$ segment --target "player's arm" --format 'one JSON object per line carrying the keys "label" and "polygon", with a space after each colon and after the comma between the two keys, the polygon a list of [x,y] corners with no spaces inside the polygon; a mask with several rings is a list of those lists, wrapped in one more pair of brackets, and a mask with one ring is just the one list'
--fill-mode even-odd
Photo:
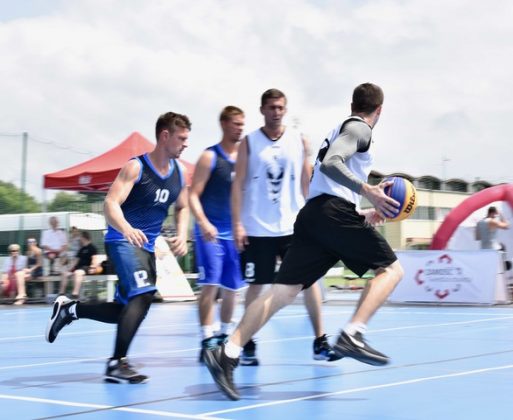
{"label": "player's arm", "polygon": [[312,173],[312,167],[310,163],[311,150],[309,144],[308,140],[302,135],[303,153],[303,164],[301,176],[301,188],[303,196],[307,199],[309,189],[310,181]]}
{"label": "player's arm", "polygon": [[190,208],[200,228],[203,238],[207,241],[213,241],[216,239],[218,232],[214,225],[212,225],[206,216],[200,200],[200,198],[211,175],[211,168],[214,151],[207,150],[202,153],[196,164],[191,187],[189,193],[189,202]]}
{"label": "player's arm", "polygon": [[489,221],[489,226],[496,228],[503,229],[507,229],[509,228],[509,224],[502,216],[502,215],[497,216],[499,217],[494,218]]}
{"label": "player's arm", "polygon": [[334,181],[367,198],[375,208],[378,213],[381,217],[393,217],[397,208],[399,208],[399,203],[388,196],[384,192],[384,188],[394,183],[390,181],[383,182],[375,186],[373,186],[361,180],[353,174],[346,164],[347,160],[356,153],[364,151],[368,149],[370,145],[370,133],[365,133],[365,130],[370,130],[370,128],[363,124],[350,124],[330,146],[320,167],[320,171]]}
{"label": "player's arm", "polygon": [[232,185],[231,196],[232,227],[235,243],[238,250],[243,250],[244,246],[248,244],[247,235],[241,220],[241,216],[243,195],[243,187],[247,175],[248,153],[248,140],[246,136],[241,142],[238,151],[237,159],[235,165],[235,175]]}
{"label": "player's arm", "polygon": [[123,235],[128,242],[141,248],[144,243],[148,242],[146,235],[141,230],[133,228],[124,217],[121,206],[125,201],[139,176],[141,169],[141,165],[138,160],[132,159],[123,166],[110,188],[105,199],[104,206],[104,211],[107,223]]}
{"label": "player's arm", "polygon": [[[189,219],[188,192],[188,187],[184,185],[175,203],[174,208],[175,223],[177,231],[176,237],[170,238],[169,243],[171,250],[175,256],[185,256],[188,250],[187,245]],[[181,167],[185,178],[185,168],[181,165]]]}

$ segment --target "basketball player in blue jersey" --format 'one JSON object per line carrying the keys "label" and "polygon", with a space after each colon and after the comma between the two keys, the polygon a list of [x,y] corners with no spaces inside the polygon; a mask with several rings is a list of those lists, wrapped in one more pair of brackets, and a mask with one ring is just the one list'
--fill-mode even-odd
{"label": "basketball player in blue jersey", "polygon": [[[389,180],[373,187],[367,183],[371,162],[371,140],[372,130],[380,117],[384,95],[381,88],[371,83],[366,83],[355,87],[351,104],[352,114],[332,131],[321,146],[314,169],[307,203],[300,211],[294,226],[293,240],[281,266],[276,280],[272,287],[249,306],[238,326],[225,344],[206,350],[204,356],[206,364],[219,388],[232,400],[241,398],[233,382],[233,370],[237,366],[242,347],[269,319],[276,312],[293,301],[301,290],[309,287],[339,260],[359,276],[373,269],[376,275],[366,286],[350,321],[341,332],[333,348],[339,357],[349,357],[373,365],[383,365],[389,362],[388,357],[369,346],[364,337],[368,321],[385,301],[402,277],[403,271],[392,249],[372,225],[392,216],[399,204],[384,193],[384,188],[392,184]],[[363,216],[359,211],[360,195],[366,197],[375,208]]]}
{"label": "basketball player in blue jersey", "polygon": [[84,304],[61,296],[56,299],[46,332],[46,340],[52,343],[62,328],[76,319],[85,318],[118,325],[113,356],[108,360],[105,375],[105,381],[120,383],[145,383],[149,377],[138,373],[128,361],[127,354],[130,345],[152,302],[156,280],[154,244],[171,204],[175,202],[175,216],[177,235],[169,240],[173,254],[183,256],[187,251],[188,201],[184,181],[183,169],[176,160],[186,147],[191,125],[187,116],[169,112],[159,117],[156,124],[157,145],[153,151],[133,159],[123,166],[107,194],[104,207],[108,228],[105,238],[105,246],[108,257],[112,262],[119,279],[114,303]]}
{"label": "basketball player in blue jersey", "polygon": [[[221,142],[203,151],[196,165],[189,195],[190,208],[196,218],[195,231],[195,253],[199,274],[198,284],[202,287],[198,302],[199,306],[199,318],[202,337],[200,361],[202,361],[203,350],[212,339],[222,342],[227,336],[236,303],[236,293],[246,287],[241,274],[238,252],[233,239],[230,201],[232,180],[237,151],[244,127],[244,112],[235,106],[226,106],[220,114],[220,120],[223,136]],[[214,337],[214,305],[219,288],[222,288],[222,303],[220,309],[221,328]]]}
{"label": "basketball player in blue jersey", "polygon": [[[286,127],[282,122],[287,110],[287,101],[284,93],[277,89],[270,89],[262,94],[260,111],[264,117],[264,126],[248,134],[241,142],[235,167],[235,176],[232,189],[232,207],[234,236],[238,249],[242,252],[241,257],[244,278],[249,285],[245,299],[246,308],[259,296],[265,285],[274,283],[276,263],[283,259],[291,242],[294,221],[307,196],[311,169],[308,159],[308,145],[300,132],[290,127]],[[305,303],[314,330],[313,359],[333,361],[337,359],[327,340],[323,330],[321,312],[321,287],[316,283],[304,293]],[[256,354],[256,342],[251,339],[245,344],[241,359],[241,365],[254,366],[259,364]]]}

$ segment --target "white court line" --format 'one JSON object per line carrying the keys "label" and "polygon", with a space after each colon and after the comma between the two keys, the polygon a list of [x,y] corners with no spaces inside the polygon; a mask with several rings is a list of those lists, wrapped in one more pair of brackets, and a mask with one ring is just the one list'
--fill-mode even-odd
{"label": "white court line", "polygon": [[[164,330],[171,328],[182,327],[198,327],[197,322],[188,322],[184,323],[177,323],[146,325],[142,325],[139,331],[153,330],[157,329]],[[481,313],[471,313],[433,312],[401,311],[402,315],[410,314],[413,315],[431,315],[435,314],[441,316],[455,316],[459,315],[476,316],[481,316],[485,314]],[[93,335],[111,333],[116,330],[114,326],[110,328],[72,332],[66,332],[60,334],[63,336],[70,336]],[[16,336],[6,337],[0,337],[0,342],[40,338],[45,336],[41,334],[39,335]],[[284,319],[308,317],[307,311],[300,313],[294,312],[288,315],[283,314],[275,316],[271,319]],[[334,316],[353,313],[353,310],[345,310],[341,311],[323,311],[322,316]],[[492,318],[487,318],[485,321],[496,319],[498,320],[513,319],[513,315],[504,317],[503,314],[497,314]],[[418,326],[402,327],[388,329],[368,330],[374,332],[389,331],[397,329],[403,329],[418,328]],[[386,315],[397,313],[397,311],[383,310],[379,314]],[[427,324],[427,326],[442,326],[451,324]],[[483,321],[469,321],[472,322],[485,322]],[[460,321],[463,323],[469,322],[467,321]],[[487,313],[488,316],[493,315]]]}
{"label": "white court line", "polygon": [[253,409],[258,408],[292,403],[302,401],[322,398],[355,393],[372,390],[388,388],[424,382],[456,377],[472,375],[494,371],[509,369],[513,368],[513,365],[504,365],[495,367],[479,369],[467,371],[457,372],[449,374],[424,377],[402,381],[364,387],[350,389],[296,398],[269,402],[228,409],[209,412],[200,414],[206,416],[222,414]]}
{"label": "white court line", "polygon": [[[478,323],[509,319],[513,319],[513,315],[509,317],[493,318],[488,318],[476,320],[462,321],[457,321],[449,323],[423,324],[399,327],[369,330],[369,332],[376,333],[414,329],[461,325]],[[0,371],[5,370],[45,366],[56,365],[62,365],[93,361],[105,360],[105,357],[98,357],[96,358],[70,359],[70,360],[46,362],[21,365],[4,366],[0,367]],[[193,347],[190,348],[170,350],[155,352],[135,353],[130,357],[135,358],[139,358],[149,356],[175,354],[173,353],[193,352],[198,351],[200,347]],[[285,338],[275,339],[259,340],[259,343],[274,343],[307,340],[311,340],[313,336],[310,335],[306,336],[301,336]]]}
{"label": "white court line", "polygon": [[386,328],[376,329],[369,329],[368,332],[385,332],[403,330],[423,328],[438,327],[444,326],[463,325],[502,320],[513,320],[513,316],[508,316],[504,317],[484,318],[483,319],[463,321],[458,321],[434,324],[425,324],[409,326],[397,327]]}
{"label": "white court line", "polygon": [[[171,323],[147,325],[142,325],[139,330],[140,332],[154,330],[170,331],[174,328],[186,328],[191,327],[198,328],[198,322],[194,321],[192,322],[185,322]],[[106,328],[93,330],[83,330],[75,332],[65,332],[60,334],[60,336],[70,336],[93,335],[110,333],[114,332],[116,328],[115,326],[110,327],[104,327]],[[17,336],[5,337],[0,337],[0,342],[5,341],[21,340],[39,338],[44,338],[44,334],[40,334],[36,335]],[[287,315],[282,315],[274,317],[273,319],[282,319],[308,317],[308,314],[306,313]],[[352,311],[336,312],[333,315],[345,314],[352,313]],[[95,322],[91,320],[86,320],[90,322]]]}
{"label": "white court line", "polygon": [[[191,415],[183,413],[178,413],[155,410],[149,410],[127,407],[119,407],[107,405],[103,405],[68,401],[47,399],[30,397],[25,397],[13,395],[0,394],[0,399],[25,401],[26,402],[44,403],[48,404],[75,407],[79,407],[105,410],[129,412],[133,413],[154,415],[156,416],[187,419],[224,420],[220,418],[201,414],[195,415]],[[69,415],[75,414],[77,413],[69,413]]]}

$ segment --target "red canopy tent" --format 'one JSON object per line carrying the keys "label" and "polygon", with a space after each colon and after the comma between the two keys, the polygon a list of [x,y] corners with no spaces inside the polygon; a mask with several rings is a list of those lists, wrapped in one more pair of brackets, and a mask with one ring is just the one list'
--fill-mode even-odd
{"label": "red canopy tent", "polygon": [[[144,137],[139,132],[134,132],[126,139],[112,149],[98,156],[87,161],[60,171],[44,175],[44,188],[50,189],[67,190],[85,192],[107,192],[111,184],[117,175],[120,169],[130,158],[152,151],[155,145]],[[179,160],[187,168],[187,174],[186,183],[190,186],[194,165],[185,161]]]}

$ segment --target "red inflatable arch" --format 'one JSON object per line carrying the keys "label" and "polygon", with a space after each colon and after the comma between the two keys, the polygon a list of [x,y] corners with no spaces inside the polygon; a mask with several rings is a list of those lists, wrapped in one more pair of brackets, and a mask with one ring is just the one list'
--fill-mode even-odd
{"label": "red inflatable arch", "polygon": [[446,246],[457,227],[470,215],[475,211],[491,203],[498,201],[506,201],[513,209],[513,184],[503,184],[493,187],[487,188],[470,196],[451,211],[446,217],[434,236],[431,244],[430,249],[435,250],[445,249]]}

